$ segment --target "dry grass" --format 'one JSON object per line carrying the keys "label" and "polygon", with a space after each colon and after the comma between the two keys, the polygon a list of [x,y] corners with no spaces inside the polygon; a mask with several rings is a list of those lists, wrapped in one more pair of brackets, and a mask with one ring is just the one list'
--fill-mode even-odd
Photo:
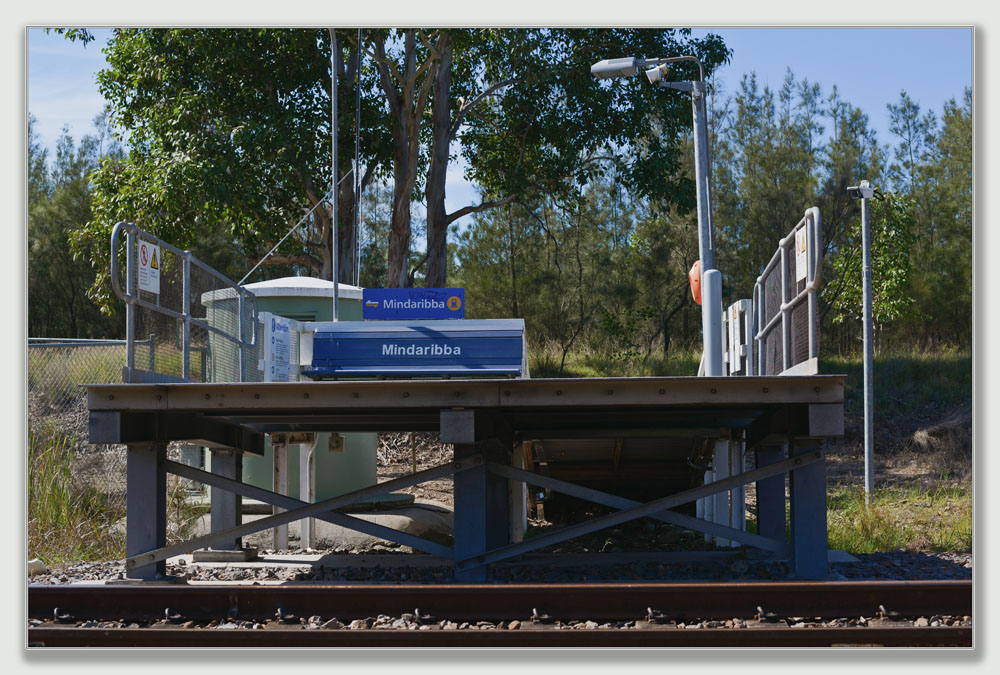
{"label": "dry grass", "polygon": [[871,553],[905,549],[916,552],[970,552],[972,545],[972,510],[971,485],[930,489],[911,487],[885,487],[875,491],[871,505],[866,505],[862,489],[837,487],[828,494],[828,535],[830,547],[854,553]]}

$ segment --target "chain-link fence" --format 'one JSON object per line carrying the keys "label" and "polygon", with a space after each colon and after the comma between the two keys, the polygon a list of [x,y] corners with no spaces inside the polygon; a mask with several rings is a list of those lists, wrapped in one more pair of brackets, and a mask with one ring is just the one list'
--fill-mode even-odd
{"label": "chain-link fence", "polygon": [[120,383],[126,359],[126,345],[124,340],[72,340],[31,338],[28,347],[28,430],[35,442],[33,447],[42,448],[64,441],[72,451],[73,463],[72,472],[74,481],[82,487],[95,488],[113,502],[125,505],[125,446],[107,445],[90,445],[88,441],[88,412],[86,384]]}
{"label": "chain-link fence", "polygon": [[[262,374],[258,368],[259,334],[255,296],[192,256],[128,224],[120,224],[111,241],[116,262],[112,267],[115,291],[128,305],[128,331],[125,340],[92,340],[30,338],[28,353],[28,428],[36,452],[53,447],[69,450],[74,485],[84,489],[92,488],[104,495],[109,504],[124,507],[126,490],[126,446],[88,443],[89,416],[86,385],[131,382],[181,381],[210,382],[260,381]],[[168,457],[192,463],[200,453],[192,447],[172,442],[168,447]],[[119,266],[117,256],[128,262]]]}

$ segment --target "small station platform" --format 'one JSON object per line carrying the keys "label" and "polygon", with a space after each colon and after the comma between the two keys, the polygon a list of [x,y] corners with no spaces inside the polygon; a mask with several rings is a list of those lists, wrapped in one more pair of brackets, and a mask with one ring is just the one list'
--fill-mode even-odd
{"label": "small station platform", "polygon": [[[843,435],[844,376],[680,377],[563,379],[341,381],[204,384],[198,383],[89,385],[90,442],[128,445],[127,575],[138,580],[163,578],[167,558],[205,547],[238,544],[244,535],[305,518],[318,518],[452,560],[459,581],[484,581],[491,563],[508,560],[560,541],[642,517],[652,517],[789,558],[797,579],[827,579],[826,484],[822,441]],[[455,447],[453,462],[312,504],[241,482],[239,453],[263,454],[265,433],[435,431]],[[707,445],[726,439],[740,441],[755,458],[755,469],[693,488],[670,484],[669,494],[641,502],[593,487],[595,451],[617,453],[616,465],[656,477],[643,467],[689,465]],[[334,510],[366,498],[448,475],[454,475],[454,546],[448,546],[368,522]],[[237,508],[213,518],[213,534],[166,547],[166,473],[172,473],[288,510],[242,525]],[[512,529],[512,513],[524,508],[522,483],[545,488],[613,507],[616,512],[522,541]],[[746,532],[677,512],[677,507],[751,483],[757,485],[757,533]],[[166,459],[166,444],[172,440],[204,445],[213,451],[213,474]],[[786,475],[789,480],[790,537],[786,536]],[[531,471],[540,458],[551,470],[545,475]],[[525,444],[537,449],[542,457],[526,457]]]}

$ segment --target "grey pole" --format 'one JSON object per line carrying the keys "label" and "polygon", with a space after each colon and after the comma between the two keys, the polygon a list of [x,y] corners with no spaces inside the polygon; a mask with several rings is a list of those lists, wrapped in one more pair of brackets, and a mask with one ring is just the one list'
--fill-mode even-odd
{"label": "grey pole", "polygon": [[359,225],[361,205],[361,176],[359,171],[360,161],[360,128],[361,98],[360,83],[362,59],[363,53],[361,43],[362,34],[359,26],[358,31],[358,60],[356,80],[355,140],[354,183],[354,214],[353,233],[355,252],[353,268],[353,280],[355,285],[359,285],[360,275],[360,236]]}
{"label": "grey pole", "polygon": [[[712,233],[710,164],[706,104],[706,90],[704,80],[692,81],[692,105],[694,121],[695,170],[697,179],[696,191],[699,239],[699,255],[701,262],[702,288],[705,289],[705,276],[708,271],[715,270],[715,254]],[[705,375],[710,376],[722,376],[721,323],[721,293],[703,297],[702,310],[703,340],[703,352],[705,356]]]}
{"label": "grey pole", "polygon": [[863,250],[863,325],[864,359],[863,375],[864,383],[864,416],[865,430],[864,434],[865,452],[864,466],[865,474],[865,504],[871,504],[874,487],[874,454],[873,421],[874,408],[873,401],[873,351],[872,328],[872,285],[871,240],[869,200],[875,194],[867,180],[862,180],[859,186],[848,188],[848,192],[852,197],[861,198]]}
{"label": "grey pole", "polygon": [[[641,67],[656,66],[644,73],[651,84],[691,92],[694,123],[695,166],[699,235],[699,252],[703,300],[702,304],[703,358],[704,374],[708,376],[723,376],[722,331],[721,276],[710,275],[711,280],[706,280],[706,273],[715,269],[714,243],[712,237],[711,202],[711,173],[706,105],[706,88],[703,64],[695,56],[686,55],[682,56],[651,59],[627,58],[603,60],[591,66],[591,75],[600,79],[635,76]],[[682,61],[692,61],[698,66],[700,76],[697,80],[678,82],[663,81],[668,65]],[[709,294],[706,302],[706,287],[718,283],[718,296]]]}
{"label": "grey pole", "polygon": [[[134,361],[136,310],[135,305],[129,301],[126,305],[126,362],[128,381],[132,381],[135,365]],[[138,297],[135,276],[135,235],[129,230],[126,235],[126,293],[130,299]],[[116,251],[112,248],[112,256],[118,255]]]}
{"label": "grey pole", "polygon": [[337,61],[337,42],[334,29],[328,28],[331,40],[331,72],[332,76],[331,99],[331,176],[331,243],[333,294],[333,321],[339,321],[338,301],[339,291],[338,239],[337,215],[338,190],[337,161]]}

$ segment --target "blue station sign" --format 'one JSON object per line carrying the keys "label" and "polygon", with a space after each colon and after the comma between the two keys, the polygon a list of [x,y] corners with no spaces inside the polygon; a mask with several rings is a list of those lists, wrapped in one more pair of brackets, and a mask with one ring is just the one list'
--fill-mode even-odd
{"label": "blue station sign", "polygon": [[306,353],[311,354],[309,366],[302,373],[312,378],[335,377],[398,376],[414,377],[447,375],[462,376],[518,376],[525,373],[524,324],[522,319],[491,320],[351,322],[326,322],[310,324],[313,328]]}
{"label": "blue station sign", "polygon": [[362,299],[363,319],[368,320],[448,319],[463,319],[465,315],[465,297],[463,288],[413,288],[409,289],[364,289]]}

